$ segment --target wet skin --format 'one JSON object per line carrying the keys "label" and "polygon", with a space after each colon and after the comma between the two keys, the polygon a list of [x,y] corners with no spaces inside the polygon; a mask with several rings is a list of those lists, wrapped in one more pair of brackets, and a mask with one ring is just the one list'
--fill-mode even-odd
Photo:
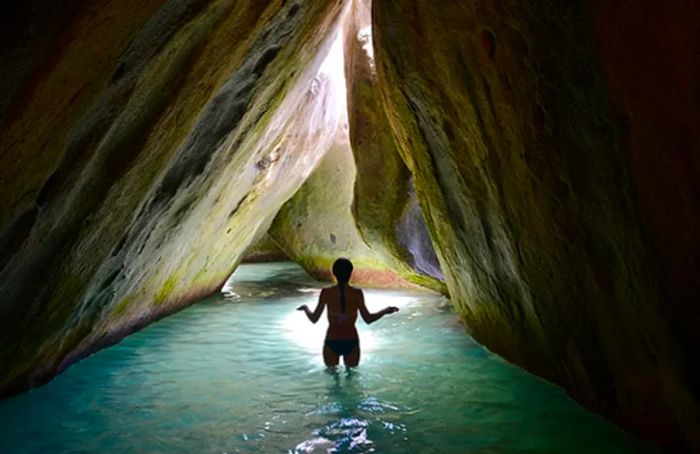
{"label": "wet skin", "polygon": [[[365,304],[362,290],[346,285],[345,290],[345,311],[341,313],[340,294],[339,285],[322,289],[318,303],[313,312],[305,304],[296,309],[305,312],[307,316],[313,323],[317,322],[326,307],[329,325],[326,335],[326,340],[347,340],[360,339],[355,325],[358,313],[367,324],[371,324],[386,315],[397,312],[398,308],[391,306],[375,313],[369,312]],[[339,364],[339,356],[330,348],[324,344],[323,351],[323,356],[325,364],[330,367]],[[354,367],[358,365],[360,358],[360,349],[359,345],[348,354],[343,356],[344,364],[348,367]]]}

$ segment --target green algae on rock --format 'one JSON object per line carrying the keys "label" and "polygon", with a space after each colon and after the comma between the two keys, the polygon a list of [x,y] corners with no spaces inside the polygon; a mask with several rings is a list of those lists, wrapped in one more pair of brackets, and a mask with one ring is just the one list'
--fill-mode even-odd
{"label": "green algae on rock", "polygon": [[353,275],[353,284],[380,287],[410,285],[388,266],[362,239],[355,224],[350,208],[353,195],[352,189],[355,179],[355,171],[346,133],[341,129],[337,135],[337,140],[322,159],[318,166],[298,191],[282,208],[277,215],[271,227],[269,234],[290,258],[301,265],[307,272],[318,279],[332,280],[330,269],[336,258],[343,256],[351,258],[355,268]]}
{"label": "green algae on rock", "polygon": [[[700,6],[695,2],[517,1],[443,2],[374,0],[341,1],[283,0],[106,0],[99,3],[29,0],[0,6],[0,182],[0,396],[42,383],[76,360],[218,289],[252,245],[269,232],[288,254],[316,276],[325,277],[338,254],[354,258],[358,283],[386,286],[416,284],[448,292],[474,336],[498,354],[564,386],[577,401],[671,448],[700,448],[700,369],[697,365],[700,284],[699,101]],[[334,42],[341,42],[343,60],[332,69],[328,56]],[[348,83],[338,90],[338,77]]]}
{"label": "green algae on rock", "polygon": [[[1,243],[6,259],[0,275],[2,334],[1,364],[13,366],[0,370],[0,392],[4,395],[46,380],[75,360],[153,320],[220,289],[252,240],[267,228],[279,207],[301,184],[328,147],[319,129],[336,121],[328,104],[334,100],[319,82],[319,69],[345,6],[336,2],[285,2],[169,1],[150,11],[131,2],[116,2],[76,11],[63,43],[50,57],[52,65],[39,66],[26,94],[18,95],[14,115],[5,115],[0,141],[3,150],[12,150],[2,156],[2,231]],[[90,52],[103,43],[105,64]],[[109,30],[98,26],[107,20],[121,34]],[[297,119],[315,117],[316,123],[299,123]],[[71,85],[62,91],[54,86],[58,82]],[[138,14],[122,13],[133,8]]]}
{"label": "green algae on rock", "polygon": [[330,267],[338,256],[350,257],[354,264],[353,282],[358,285],[388,287],[417,285],[445,292],[442,275],[413,190],[410,175],[399,154],[381,104],[372,55],[370,28],[370,2],[355,1],[346,19],[336,52],[342,52],[337,64],[344,71],[341,89],[347,92],[347,124],[343,128],[327,134],[335,135],[334,145],[299,191],[282,209],[276,218],[270,233],[286,253],[316,278],[331,280]]}

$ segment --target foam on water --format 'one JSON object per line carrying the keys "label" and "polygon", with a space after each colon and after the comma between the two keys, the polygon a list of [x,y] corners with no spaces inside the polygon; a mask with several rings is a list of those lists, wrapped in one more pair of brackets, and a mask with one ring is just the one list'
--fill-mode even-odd
{"label": "foam on water", "polygon": [[467,336],[446,301],[437,295],[405,292],[365,291],[370,311],[394,304],[402,310],[368,327],[359,322],[363,356],[359,369],[328,371],[319,356],[325,328],[320,322],[315,327],[294,309],[301,304],[314,305],[319,286],[292,263],[241,266],[220,296],[213,297],[160,321],[77,364],[45,386],[0,403],[0,451],[10,453],[103,452],[107,453],[360,452],[398,453],[601,452],[640,452],[650,448],[573,403],[561,390],[500,360]]}

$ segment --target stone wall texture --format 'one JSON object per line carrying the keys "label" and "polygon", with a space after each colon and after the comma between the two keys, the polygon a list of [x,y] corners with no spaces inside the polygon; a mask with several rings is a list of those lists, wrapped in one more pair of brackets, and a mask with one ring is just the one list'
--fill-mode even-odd
{"label": "stone wall texture", "polygon": [[275,219],[270,233],[286,253],[312,275],[320,279],[333,280],[330,271],[333,262],[340,256],[351,259],[355,267],[352,283],[359,286],[392,287],[421,286],[442,292],[446,291],[439,265],[412,186],[411,176],[401,157],[383,109],[372,55],[370,1],[354,1],[345,16],[333,51],[338,53],[334,63],[340,72],[337,76],[337,88],[346,98],[341,123],[337,129],[326,132],[334,137],[333,145],[305,184],[284,206]]}
{"label": "stone wall texture", "polygon": [[450,2],[374,0],[373,19],[376,61],[384,102],[403,157],[409,167],[452,299],[473,335],[492,350],[542,376],[564,385],[572,396],[589,407],[650,438],[670,446],[700,448],[698,333],[700,278],[699,140],[700,62],[700,5],[696,2],[578,2],[504,1]]}
{"label": "stone wall texture", "polygon": [[21,5],[4,3],[2,17],[9,21],[2,44],[3,63],[0,78],[4,85],[0,106],[0,256],[0,394],[5,395],[44,382],[72,362],[154,320],[221,288],[250,243],[265,233],[281,204],[296,191],[328,148],[325,127],[337,123],[332,92],[319,70],[345,5],[341,2],[217,1],[200,0],[73,2],[62,6],[34,0]]}
{"label": "stone wall texture", "polygon": [[[495,353],[563,386],[584,405],[671,449],[700,450],[700,186],[700,3],[694,1],[606,0],[485,0],[463,1],[399,0],[144,0],[69,1],[30,0],[0,3],[0,397],[41,384],[80,358],[219,289],[250,247],[268,232],[288,255],[322,278],[337,254],[357,259],[359,281],[379,285],[420,285],[447,291],[472,334]],[[339,67],[331,65],[336,43],[342,47]]]}

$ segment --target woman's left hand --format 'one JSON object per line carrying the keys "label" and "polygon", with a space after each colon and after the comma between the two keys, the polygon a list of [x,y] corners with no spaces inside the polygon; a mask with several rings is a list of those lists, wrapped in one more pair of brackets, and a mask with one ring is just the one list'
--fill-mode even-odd
{"label": "woman's left hand", "polygon": [[295,310],[302,311],[307,311],[309,310],[307,305],[303,304],[305,305],[301,305]]}

